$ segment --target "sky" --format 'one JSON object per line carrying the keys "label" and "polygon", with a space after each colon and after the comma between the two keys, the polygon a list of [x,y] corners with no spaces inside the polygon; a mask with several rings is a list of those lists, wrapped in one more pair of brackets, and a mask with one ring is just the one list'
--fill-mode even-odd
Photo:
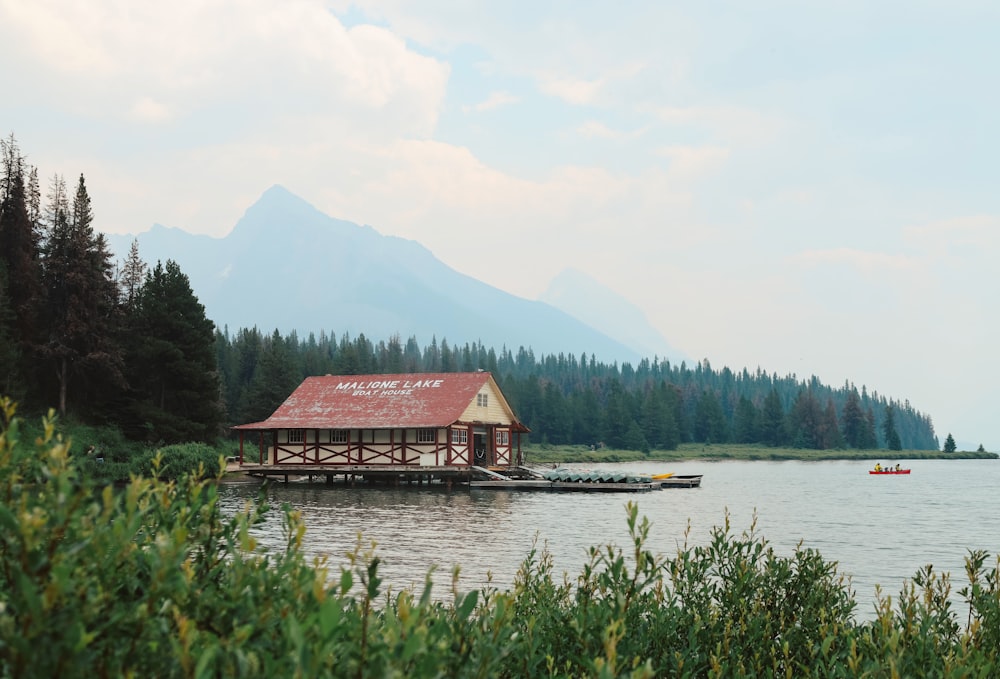
{"label": "sky", "polygon": [[1000,39],[1000,4],[992,0],[839,0],[731,2],[521,2],[360,0],[176,0],[171,3],[0,0],[0,134],[13,135],[46,184],[57,173],[73,184],[84,174],[100,231],[138,234],[156,223],[221,238],[268,187],[279,183],[329,215],[420,242],[455,269],[513,294],[535,300],[562,269],[576,267],[638,306],[672,345],[695,360],[843,385],[846,381],[909,404],[932,417],[938,437],[1000,452],[1000,321],[996,262],[1000,256]]}

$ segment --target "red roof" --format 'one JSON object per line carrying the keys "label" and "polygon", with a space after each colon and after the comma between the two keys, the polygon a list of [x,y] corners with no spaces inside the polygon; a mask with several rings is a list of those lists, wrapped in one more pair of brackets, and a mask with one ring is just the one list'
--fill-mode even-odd
{"label": "red roof", "polygon": [[[468,373],[434,373],[382,375],[309,376],[266,421],[232,427],[244,430],[275,429],[375,429],[444,427],[456,422],[486,383],[491,383],[498,395],[499,389],[488,372]],[[523,428],[504,401],[516,430]]]}

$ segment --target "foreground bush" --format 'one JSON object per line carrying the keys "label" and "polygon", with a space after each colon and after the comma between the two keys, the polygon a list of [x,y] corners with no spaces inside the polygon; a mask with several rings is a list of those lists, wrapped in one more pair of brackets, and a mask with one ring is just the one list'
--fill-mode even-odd
{"label": "foreground bush", "polygon": [[261,552],[250,531],[268,509],[262,501],[234,517],[220,512],[214,480],[187,475],[175,481],[135,476],[125,488],[97,487],[81,474],[49,419],[34,446],[21,442],[11,403],[3,402],[1,421],[10,421],[0,434],[0,675],[8,677],[228,676],[373,677],[510,677],[555,676],[798,677],[995,676],[1000,632],[997,568],[984,569],[986,554],[974,552],[967,561],[970,584],[963,592],[969,606],[961,623],[950,607],[948,581],[927,568],[918,573],[895,607],[883,599],[875,622],[857,624],[848,583],[813,550],[799,549],[783,558],[752,531],[735,536],[726,525],[714,531],[709,545],[682,548],[669,559],[644,549],[649,525],[631,504],[626,515],[632,541],[626,553],[613,547],[594,548],[577,579],[555,575],[548,552],[534,549],[525,560],[510,591],[458,592],[455,572],[447,605],[431,595],[430,575],[422,591],[392,593],[381,585],[378,557],[360,546],[345,565],[331,572],[323,561],[306,562],[301,549],[305,529],[296,513],[284,509],[285,548],[274,553]]}

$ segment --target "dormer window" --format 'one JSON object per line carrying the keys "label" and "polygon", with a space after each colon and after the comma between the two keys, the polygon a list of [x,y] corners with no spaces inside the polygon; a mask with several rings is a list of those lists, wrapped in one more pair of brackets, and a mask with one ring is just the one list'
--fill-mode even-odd
{"label": "dormer window", "polygon": [[488,395],[485,393],[478,393],[477,396],[477,407],[488,407]]}

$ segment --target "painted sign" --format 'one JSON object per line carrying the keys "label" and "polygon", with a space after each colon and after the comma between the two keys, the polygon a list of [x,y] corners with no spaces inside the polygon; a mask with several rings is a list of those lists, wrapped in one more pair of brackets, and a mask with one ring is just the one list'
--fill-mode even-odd
{"label": "painted sign", "polygon": [[396,380],[373,380],[341,382],[334,387],[339,391],[349,391],[352,396],[401,396],[412,395],[417,389],[440,388],[444,383],[444,379],[408,380]]}

